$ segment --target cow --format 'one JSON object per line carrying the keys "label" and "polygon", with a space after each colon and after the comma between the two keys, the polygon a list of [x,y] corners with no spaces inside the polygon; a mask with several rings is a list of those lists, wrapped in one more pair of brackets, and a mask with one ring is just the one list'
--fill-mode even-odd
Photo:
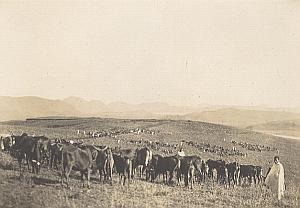
{"label": "cow", "polygon": [[[171,184],[173,178],[174,172],[174,171],[178,171],[180,169],[180,165],[181,163],[179,158],[175,156],[168,156],[164,157],[158,156],[156,161],[153,163],[156,163],[156,166],[154,170],[154,175],[153,180],[155,180],[159,174],[163,174],[164,178],[164,182],[168,184]],[[169,173],[169,180],[167,180],[167,173]]]}
{"label": "cow", "polygon": [[58,169],[58,168],[57,164],[61,162],[61,158],[62,154],[61,153],[63,146],[64,145],[58,142],[55,142],[50,144],[50,158],[49,165],[52,170],[53,166],[53,162],[56,169]]}
{"label": "cow", "polygon": [[200,174],[198,175],[202,175],[201,171],[202,159],[199,157],[195,155],[193,156],[188,156],[180,157],[180,167],[178,173],[177,171],[178,177],[177,175],[178,182],[179,184],[182,173],[184,176],[184,182],[186,187],[188,186],[189,182],[192,182],[191,187],[191,188],[193,187],[194,177],[195,170]]}
{"label": "cow", "polygon": [[231,162],[233,163],[229,163],[225,165],[227,169],[228,173],[228,176],[227,181],[230,188],[230,182],[233,181],[233,188],[235,184],[236,185],[237,185],[238,179],[238,174],[240,167],[240,165],[236,162]]}
{"label": "cow", "polygon": [[[119,174],[119,182],[123,184],[124,186],[126,181],[126,176],[128,179],[128,186],[130,183],[130,181],[132,177],[132,171],[133,173],[132,166],[132,159],[128,158],[127,156],[123,156],[118,154],[113,154],[113,158],[115,166],[115,169],[118,174]],[[124,179],[123,183],[122,182],[122,178]],[[127,176],[126,175],[127,173]]]}
{"label": "cow", "polygon": [[31,151],[27,152],[27,156],[29,161],[31,162],[32,166],[32,173],[34,173],[39,174],[42,160],[42,153],[40,147],[40,141],[38,140],[34,140],[32,144]]}
{"label": "cow", "polygon": [[248,179],[250,186],[252,182],[252,178],[253,178],[255,185],[256,183],[256,171],[257,173],[255,166],[251,165],[240,165],[239,178],[239,184],[242,185],[242,180],[243,178],[245,183],[245,179]]}
{"label": "cow", "polygon": [[149,164],[146,168],[146,180],[148,181],[150,179],[152,183],[154,181],[155,171],[155,169],[157,169],[158,158],[160,157],[164,157],[162,155],[158,154],[154,154],[153,156],[152,154],[152,158],[149,162]]}
{"label": "cow", "polygon": [[114,163],[113,155],[111,149],[107,147],[103,149],[97,149],[98,153],[96,159],[96,164],[97,168],[99,171],[99,179],[101,183],[102,177],[102,172],[104,175],[104,180],[110,180],[111,185],[112,183],[112,174]]}
{"label": "cow", "polygon": [[24,158],[27,162],[28,170],[31,163],[33,173],[39,173],[41,164],[45,161],[43,160],[48,160],[48,153],[49,141],[50,141],[47,137],[41,136],[36,137],[28,136],[27,134],[23,134],[20,136],[15,137],[15,143],[14,150],[16,153],[17,158],[19,163],[20,169],[21,171],[22,161]]}
{"label": "cow", "polygon": [[145,147],[141,149],[136,149],[135,153],[135,157],[133,162],[134,168],[133,166],[134,171],[137,167],[141,167],[140,170],[140,178],[141,178],[145,170],[152,158],[152,151],[147,147]]}
{"label": "cow", "polygon": [[208,171],[208,175],[213,181],[214,177],[213,170],[216,170],[217,174],[217,181],[218,183],[221,179],[225,180],[223,179],[227,176],[223,174],[226,174],[225,165],[225,161],[221,160],[214,160],[208,159],[206,163],[207,163],[209,169]]}
{"label": "cow", "polygon": [[72,169],[78,171],[80,171],[81,175],[82,182],[84,188],[84,175],[87,181],[87,187],[90,188],[90,175],[92,163],[92,154],[89,148],[78,148],[71,144],[65,144],[62,149],[62,166],[61,183],[62,187],[63,185],[63,180],[65,177],[67,187],[69,187],[69,176]]}
{"label": "cow", "polygon": [[119,180],[120,184],[122,182],[122,178],[124,179],[122,184],[125,185],[126,179],[127,176],[128,180],[128,186],[130,183],[130,181],[133,177],[133,163],[135,156],[135,151],[132,149],[117,149],[117,148],[112,151],[113,152],[114,166],[116,171],[119,175]]}

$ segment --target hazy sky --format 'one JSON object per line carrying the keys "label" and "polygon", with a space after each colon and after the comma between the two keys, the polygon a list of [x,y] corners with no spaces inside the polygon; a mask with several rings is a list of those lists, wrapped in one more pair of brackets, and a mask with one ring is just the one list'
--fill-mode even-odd
{"label": "hazy sky", "polygon": [[122,101],[134,103],[158,101],[181,105],[191,105],[203,103],[217,104],[289,106],[300,106],[300,1],[294,0],[254,0],[216,1],[212,0],[202,1],[150,0],[122,1],[25,1],[1,0],[0,5],[0,74],[1,81],[0,95],[18,96],[31,95],[60,99],[70,96],[78,96],[88,99],[98,99],[105,102]]}

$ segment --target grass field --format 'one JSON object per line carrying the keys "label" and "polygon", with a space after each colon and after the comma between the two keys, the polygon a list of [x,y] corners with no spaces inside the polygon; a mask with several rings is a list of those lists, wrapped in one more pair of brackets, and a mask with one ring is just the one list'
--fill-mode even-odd
{"label": "grass field", "polygon": [[[168,186],[163,184],[162,180],[152,183],[137,178],[128,186],[121,186],[116,175],[113,179],[113,186],[98,182],[98,174],[92,174],[92,189],[81,188],[81,183],[79,179],[79,173],[73,172],[70,183],[72,190],[61,188],[59,181],[60,177],[60,171],[43,169],[41,174],[37,176],[27,172],[19,172],[17,162],[7,154],[0,152],[0,207],[299,207],[300,193],[300,141],[276,137],[251,131],[224,126],[200,122],[186,121],[156,120],[134,120],[104,119],[90,118],[92,119],[20,121],[8,122],[0,124],[0,133],[7,133],[11,131],[19,135],[22,131],[37,135],[44,135],[52,139],[56,138],[77,139],[76,129],[90,131],[94,130],[125,129],[143,128],[154,130],[154,135],[143,133],[139,134],[133,133],[119,135],[115,138],[105,137],[95,139],[79,136],[87,144],[109,145],[113,147],[118,145],[118,139],[120,147],[140,147],[144,144],[130,142],[144,140],[158,141],[170,144],[179,144],[182,140],[220,146],[231,150],[234,144],[230,141],[245,142],[253,145],[258,144],[276,148],[280,151],[253,151],[236,145],[238,150],[246,154],[246,156],[221,156],[215,153],[203,151],[184,142],[184,149],[187,155],[197,154],[204,159],[223,159],[228,162],[237,161],[243,164],[261,165],[265,170],[272,165],[273,156],[279,155],[285,169],[285,178],[287,189],[285,197],[281,202],[277,202],[266,187],[261,185],[229,187],[208,182],[201,185],[196,185],[193,190],[180,186]],[[163,149],[170,149],[170,147],[164,147],[153,152],[164,153]]]}

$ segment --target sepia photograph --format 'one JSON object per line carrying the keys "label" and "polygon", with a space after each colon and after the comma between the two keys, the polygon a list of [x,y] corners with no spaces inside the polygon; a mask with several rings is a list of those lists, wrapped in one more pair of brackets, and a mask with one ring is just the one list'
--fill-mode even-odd
{"label": "sepia photograph", "polygon": [[7,208],[171,208],[250,208],[300,208],[300,1],[294,0],[0,0],[0,208]]}

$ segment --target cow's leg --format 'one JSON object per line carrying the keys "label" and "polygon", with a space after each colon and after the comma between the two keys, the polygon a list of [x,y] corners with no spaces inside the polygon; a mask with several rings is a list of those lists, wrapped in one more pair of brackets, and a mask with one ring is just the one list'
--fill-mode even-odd
{"label": "cow's leg", "polygon": [[99,180],[101,183],[102,179],[102,168],[99,168]]}
{"label": "cow's leg", "polygon": [[29,159],[27,154],[25,154],[25,158],[26,158],[25,160],[27,163],[28,172],[30,170],[30,166]]}
{"label": "cow's leg", "polygon": [[18,161],[20,169],[20,173],[22,170],[22,158],[19,154],[18,157]]}
{"label": "cow's leg", "polygon": [[181,179],[181,173],[179,169],[177,172],[177,184],[179,187]]}
{"label": "cow's leg", "polygon": [[174,172],[172,171],[170,171],[170,175],[168,183],[170,185],[172,181]]}
{"label": "cow's leg", "polygon": [[192,173],[190,173],[190,179],[191,189],[193,189],[194,179],[194,174]]}
{"label": "cow's leg", "polygon": [[66,179],[66,183],[68,189],[69,187],[69,176],[71,172],[72,168],[72,166],[70,167],[68,167],[65,174]]}
{"label": "cow's leg", "polygon": [[133,174],[132,173],[132,165],[131,161],[129,161],[128,170],[128,185],[130,184],[130,180],[133,178],[131,178]]}
{"label": "cow's leg", "polygon": [[123,175],[123,179],[124,177],[123,183],[123,187],[125,185],[126,179],[126,175],[124,170]]}
{"label": "cow's leg", "polygon": [[81,180],[83,189],[85,186],[84,181],[84,177],[85,171],[80,171],[81,175]]}
{"label": "cow's leg", "polygon": [[66,179],[67,178],[66,175],[66,166],[62,166],[61,180],[61,185],[63,188],[63,183],[64,177]]}
{"label": "cow's leg", "polygon": [[184,173],[184,182],[186,188],[188,185],[188,173]]}
{"label": "cow's leg", "polygon": [[143,166],[140,165],[139,167],[140,177],[141,178],[142,178]]}
{"label": "cow's leg", "polygon": [[90,189],[90,173],[92,171],[88,168],[85,174],[86,174],[85,177],[86,175],[87,185],[88,189]]}
{"label": "cow's leg", "polygon": [[253,178],[254,182],[254,185],[256,185],[256,178],[254,174]]}

